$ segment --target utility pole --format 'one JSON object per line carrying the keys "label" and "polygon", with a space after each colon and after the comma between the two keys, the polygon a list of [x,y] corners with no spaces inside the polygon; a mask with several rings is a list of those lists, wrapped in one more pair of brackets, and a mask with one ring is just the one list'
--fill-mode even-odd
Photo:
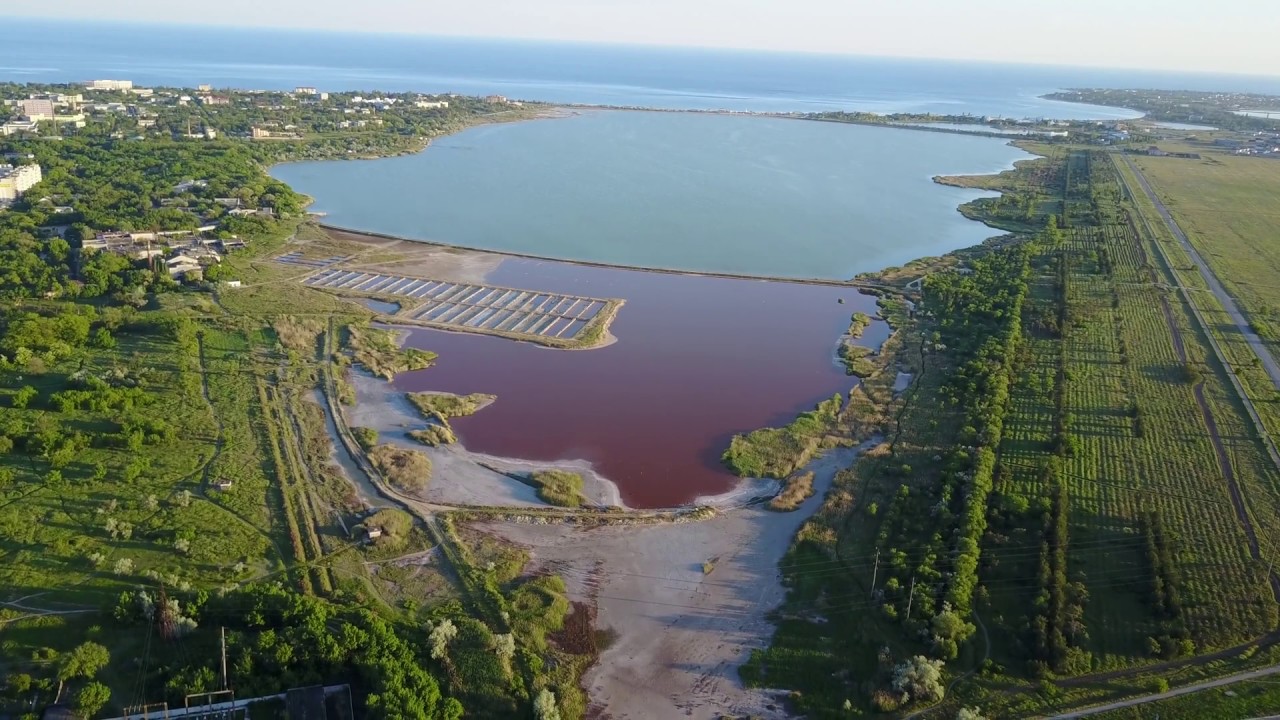
{"label": "utility pole", "polygon": [[221,668],[222,690],[228,690],[228,681],[226,655],[226,647],[225,628],[224,626],[220,628],[221,662]]}
{"label": "utility pole", "polygon": [[874,597],[877,577],[878,573],[878,564],[880,552],[878,546],[876,549],[875,559],[873,569],[873,575],[871,585],[871,596]]}
{"label": "utility pole", "polygon": [[914,598],[914,592],[915,580],[913,574],[911,581],[908,605],[906,615],[906,620],[909,620],[911,616],[911,612]]}

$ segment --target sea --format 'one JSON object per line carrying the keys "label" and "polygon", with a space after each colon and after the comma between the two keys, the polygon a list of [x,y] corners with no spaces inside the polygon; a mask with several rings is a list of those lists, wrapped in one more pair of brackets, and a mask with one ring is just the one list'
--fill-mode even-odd
{"label": "sea", "polygon": [[129,79],[141,85],[188,86],[207,84],[222,88],[287,90],[304,84],[328,91],[372,90],[489,95],[563,103],[661,108],[785,112],[848,110],[986,115],[1016,118],[1122,118],[1135,116],[1133,111],[1047,101],[1039,96],[1069,87],[1122,87],[1237,91],[1280,94],[1280,78],[830,55],[381,34],[60,21],[5,18],[0,10],[5,39],[0,45],[0,82],[75,82],[98,78]]}

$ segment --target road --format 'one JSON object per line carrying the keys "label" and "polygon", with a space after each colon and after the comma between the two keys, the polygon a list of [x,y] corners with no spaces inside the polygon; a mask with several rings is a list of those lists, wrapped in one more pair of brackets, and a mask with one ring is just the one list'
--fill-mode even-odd
{"label": "road", "polygon": [[1091,716],[1128,707],[1172,698],[1218,687],[1280,674],[1280,666],[1272,666],[1256,670],[1244,672],[1159,693],[1106,704],[1055,716],[1051,716],[1052,720],[1066,720]]}
{"label": "road", "polygon": [[1253,331],[1248,321],[1233,299],[1194,247],[1162,201],[1157,197],[1147,179],[1129,156],[1124,156],[1124,160],[1136,178],[1145,195],[1151,200],[1158,212],[1185,252],[1191,258],[1208,287],[1228,314],[1233,324],[1237,327],[1261,362],[1276,389],[1280,391],[1280,365],[1257,333]]}

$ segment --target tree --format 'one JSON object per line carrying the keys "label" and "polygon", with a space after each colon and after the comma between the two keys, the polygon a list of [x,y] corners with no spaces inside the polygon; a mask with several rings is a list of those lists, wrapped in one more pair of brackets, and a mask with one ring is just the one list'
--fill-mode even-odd
{"label": "tree", "polygon": [[109,663],[110,658],[108,649],[100,644],[92,642],[85,642],[77,647],[60,660],[58,672],[58,680],[65,681],[76,677],[92,678]]}
{"label": "tree", "polygon": [[84,717],[92,717],[102,710],[110,700],[110,689],[105,685],[98,682],[90,682],[78,691],[75,696],[74,703],[77,713]]}
{"label": "tree", "polygon": [[93,642],[85,642],[61,658],[58,664],[57,678],[59,682],[57,695],[61,696],[62,686],[67,681],[76,677],[91,678],[107,665],[110,659],[109,652],[104,646]]}
{"label": "tree", "polygon": [[20,697],[29,691],[32,685],[32,680],[31,676],[25,673],[16,673],[9,676],[6,682],[7,690],[10,696],[16,698]]}
{"label": "tree", "polygon": [[33,387],[28,385],[21,388],[15,392],[11,399],[12,405],[15,409],[23,409],[27,408],[30,402],[37,394],[37,390]]}
{"label": "tree", "polygon": [[510,673],[510,663],[515,653],[516,647],[514,635],[510,633],[492,635],[492,646],[495,653],[501,662],[506,672]]}
{"label": "tree", "polygon": [[921,655],[916,655],[897,666],[894,671],[892,684],[895,690],[906,693],[914,700],[933,701],[939,700],[943,695],[942,673],[943,661],[933,660]]}
{"label": "tree", "polygon": [[449,642],[456,637],[458,630],[451,620],[444,618],[433,627],[429,635],[431,646],[430,656],[438,660],[445,658]]}
{"label": "tree", "polygon": [[538,720],[560,720],[561,716],[553,693],[548,688],[543,688],[539,692],[534,701],[534,706],[535,718]]}
{"label": "tree", "polygon": [[945,659],[954,659],[958,654],[958,644],[972,636],[976,629],[973,624],[967,622],[951,609],[950,604],[944,603],[941,613],[935,615],[931,623],[935,646]]}
{"label": "tree", "polygon": [[956,716],[956,720],[987,720],[986,716],[983,716],[978,708],[963,707],[958,712]]}

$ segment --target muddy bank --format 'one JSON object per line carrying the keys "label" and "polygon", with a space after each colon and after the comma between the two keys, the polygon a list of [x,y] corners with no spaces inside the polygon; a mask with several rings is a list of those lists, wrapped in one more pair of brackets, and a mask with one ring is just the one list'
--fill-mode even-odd
{"label": "muddy bank", "polygon": [[616,638],[583,679],[593,705],[613,720],[686,717],[696,720],[715,720],[727,714],[777,718],[787,717],[777,694],[743,687],[736,671],[754,649],[766,647],[774,630],[766,616],[786,597],[777,566],[801,524],[818,509],[837,471],[850,465],[861,448],[834,449],[809,465],[815,473],[815,494],[793,513],[774,513],[758,505],[737,508],[704,522],[584,529],[573,526],[483,523],[478,528],[527,547],[532,557],[527,572],[554,572],[564,578],[572,599],[596,605],[598,626]]}
{"label": "muddy bank", "polygon": [[356,390],[357,405],[346,410],[352,426],[368,427],[378,431],[380,440],[426,452],[433,462],[432,478],[424,497],[427,501],[443,505],[510,506],[545,506],[533,487],[505,474],[524,474],[540,469],[561,469],[579,473],[584,481],[583,494],[591,505],[622,506],[621,495],[616,485],[602,476],[586,461],[539,462],[474,453],[458,443],[436,447],[427,447],[409,437],[408,433],[427,424],[403,392],[398,390],[391,384],[360,370],[352,370],[351,381]]}
{"label": "muddy bank", "polygon": [[[505,260],[502,255],[449,246],[343,230],[322,226],[333,239],[370,246],[370,250],[362,251],[359,257],[342,266],[346,269],[389,272],[398,274],[425,275],[440,281],[460,283],[483,283],[487,275]],[[392,254],[395,258],[383,260],[383,256]]]}

